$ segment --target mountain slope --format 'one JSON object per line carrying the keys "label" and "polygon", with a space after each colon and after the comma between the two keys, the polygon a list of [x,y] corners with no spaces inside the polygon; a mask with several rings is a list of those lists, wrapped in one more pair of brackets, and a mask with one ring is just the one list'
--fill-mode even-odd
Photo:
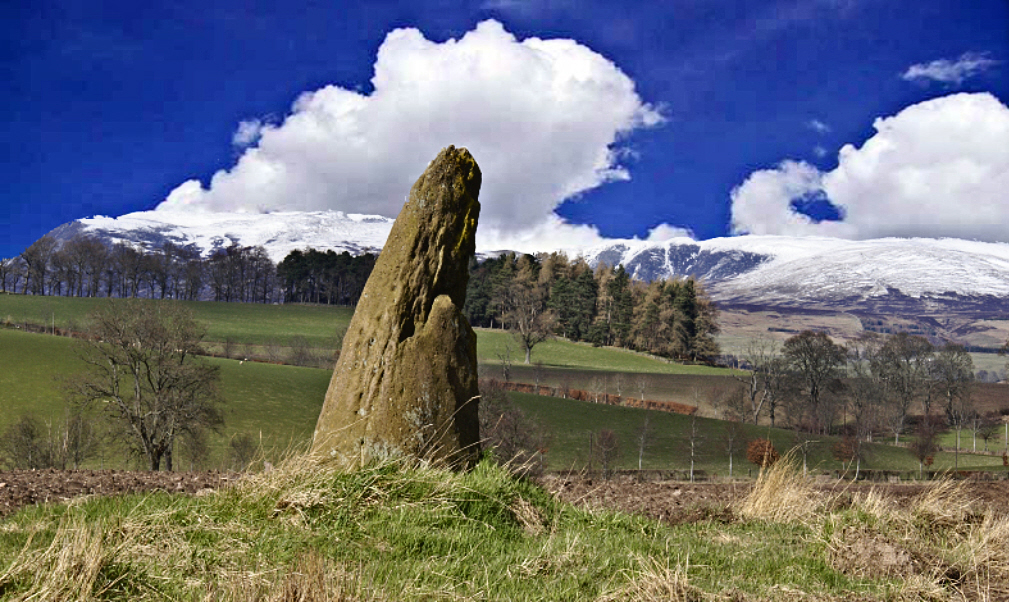
{"label": "mountain slope", "polygon": [[380,216],[327,211],[309,212],[283,212],[260,214],[147,211],[127,214],[116,218],[98,216],[64,224],[50,233],[60,240],[66,240],[78,234],[91,234],[110,244],[124,242],[156,249],[167,242],[196,250],[205,256],[232,245],[264,247],[272,260],[277,263],[293,250],[309,247],[321,250],[347,251],[354,255],[380,251],[395,220]]}
{"label": "mountain slope", "polygon": [[[682,238],[659,242],[620,240],[568,253],[584,257],[591,264],[624,265],[632,275],[645,281],[672,276],[693,276],[703,281],[721,304],[859,310],[875,312],[964,312],[1004,317],[1009,314],[1009,244],[976,242],[953,239],[886,239],[859,241],[823,238],[796,238],[776,236],[745,236],[697,241]],[[394,221],[386,217],[336,212],[284,212],[264,214],[159,212],[136,212],[116,218],[96,217],[65,224],[51,233],[62,241],[80,233],[94,234],[108,243],[129,242],[151,248],[170,242],[208,255],[231,244],[264,246],[273,261],[281,261],[291,250],[308,247],[357,254],[381,249]]]}

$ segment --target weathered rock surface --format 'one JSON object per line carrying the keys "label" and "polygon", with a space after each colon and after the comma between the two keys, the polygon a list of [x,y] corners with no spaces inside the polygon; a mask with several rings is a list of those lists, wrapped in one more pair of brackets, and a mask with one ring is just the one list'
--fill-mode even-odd
{"label": "weathered rock surface", "polygon": [[366,285],[350,325],[315,430],[312,453],[338,458],[348,464],[401,455],[443,461],[459,467],[473,464],[479,453],[476,336],[462,313],[468,277],[468,265],[475,252],[475,236],[480,207],[478,197],[482,177],[478,165],[466,149],[450,147],[442,150],[413,186]]}

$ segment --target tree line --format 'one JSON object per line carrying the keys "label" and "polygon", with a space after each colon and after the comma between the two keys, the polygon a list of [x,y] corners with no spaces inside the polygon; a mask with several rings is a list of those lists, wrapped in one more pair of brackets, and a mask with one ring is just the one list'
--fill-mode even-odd
{"label": "tree line", "polygon": [[311,249],[293,251],[278,265],[273,263],[263,247],[234,245],[220,249],[205,258],[193,249],[168,242],[159,247],[150,249],[122,242],[107,245],[94,236],[80,235],[62,243],[50,234],[37,240],[17,257],[0,259],[0,291],[38,295],[90,297],[169,299],[259,303],[306,302],[347,305],[355,305],[376,259],[370,253],[355,258],[348,253],[322,252]]}
{"label": "tree line", "polygon": [[[718,333],[717,310],[700,283],[692,278],[660,280],[646,283],[632,279],[623,266],[600,265],[593,269],[582,259],[569,260],[564,254],[519,255],[511,253],[471,264],[465,314],[473,326],[506,328],[514,333],[528,360],[534,346],[553,335],[600,345],[624,347],[684,361],[711,361],[719,352],[713,336]],[[0,259],[0,291],[38,295],[197,300],[261,303],[287,302],[356,305],[374,266],[376,255],[306,249],[292,251],[278,264],[273,264],[263,247],[228,246],[204,258],[193,249],[168,242],[152,250],[122,242],[109,245],[90,235],[79,235],[63,243],[48,234],[37,240],[16,258]]]}
{"label": "tree line", "polygon": [[[735,360],[735,377],[742,385],[721,400],[727,417],[758,423],[765,418],[772,426],[783,423],[811,436],[834,433],[846,436],[853,459],[860,459],[864,443],[881,433],[891,435],[897,444],[901,436],[913,431],[912,445],[922,444],[921,462],[934,452],[938,428],[946,426],[956,431],[958,439],[962,430],[968,429],[985,442],[996,433],[1001,417],[992,412],[982,413],[973,402],[972,391],[975,378],[972,358],[963,346],[949,342],[937,346],[924,337],[906,333],[884,336],[869,332],[843,345],[835,343],[824,332],[803,331],[780,344],[769,340],[754,341]],[[923,437],[932,443],[920,443]]]}
{"label": "tree line", "polygon": [[632,279],[624,267],[601,264],[593,269],[581,258],[571,260],[561,253],[533,255],[509,253],[472,265],[464,313],[473,326],[505,328],[513,332],[529,364],[531,351],[537,344],[554,335],[598,345],[618,346],[685,361],[711,361],[719,352],[714,336],[718,331],[716,307],[700,283],[692,278],[660,280],[647,283]]}

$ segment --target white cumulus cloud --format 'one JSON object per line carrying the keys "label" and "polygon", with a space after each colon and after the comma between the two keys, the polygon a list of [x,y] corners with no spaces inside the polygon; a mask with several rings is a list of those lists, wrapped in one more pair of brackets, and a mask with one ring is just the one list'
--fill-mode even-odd
{"label": "white cumulus cloud", "polygon": [[266,124],[257,119],[241,121],[232,138],[232,144],[237,147],[243,148],[255,144],[259,139]]}
{"label": "white cumulus cloud", "polygon": [[[995,241],[1009,240],[1009,196],[1009,108],[989,93],[965,94],[961,93],[921,102],[874,122],[875,134],[858,147],[848,143],[839,152],[837,169],[824,173],[804,162],[784,161],[777,168],[756,171],[731,192],[733,229],[737,233],[833,236],[862,239],[890,236],[956,237]],[[793,208],[793,201],[814,198],[828,200],[845,216],[842,221],[815,222]]]}
{"label": "white cumulus cloud", "polygon": [[942,59],[911,65],[901,76],[904,80],[925,82],[934,81],[950,85],[960,85],[967,79],[996,65],[998,61],[989,58],[986,53],[965,52],[955,60],[947,59]]}
{"label": "white cumulus cloud", "polygon": [[618,161],[624,154],[620,143],[631,131],[663,122],[661,113],[638,97],[633,81],[608,59],[573,40],[529,38],[519,41],[498,22],[488,19],[459,39],[428,41],[418,29],[406,28],[390,31],[377,53],[370,95],[332,85],[300,95],[285,120],[277,125],[240,125],[235,139],[247,140],[258,134],[258,143],[246,149],[233,167],[217,172],[206,186],[193,179],[178,186],[158,208],[215,211],[328,210],[396,216],[412,184],[441,148],[450,145],[469,148],[482,169],[480,246],[485,248],[528,237],[531,231],[554,237],[553,246],[599,235],[595,228],[567,226],[553,212],[562,201],[610,181],[629,179],[629,172]]}

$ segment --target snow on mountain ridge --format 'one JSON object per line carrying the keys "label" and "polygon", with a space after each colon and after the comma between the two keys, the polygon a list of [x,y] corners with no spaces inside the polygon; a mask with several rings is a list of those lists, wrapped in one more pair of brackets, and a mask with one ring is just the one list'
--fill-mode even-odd
{"label": "snow on mountain ridge", "polygon": [[101,234],[112,242],[137,242],[141,234],[165,239],[181,246],[194,246],[205,256],[233,244],[264,247],[273,262],[279,262],[293,250],[309,247],[321,250],[347,251],[356,254],[379,251],[385,243],[394,220],[383,216],[326,211],[306,212],[281,212],[261,214],[166,211],[132,212],[117,218],[102,216],[79,220],[85,231]]}
{"label": "snow on mountain ridge", "polygon": [[[893,238],[859,241],[839,239],[749,235],[696,241],[685,237],[656,242],[634,239],[615,239],[607,243],[580,250],[565,250],[571,256],[583,256],[590,264],[623,264],[631,274],[646,281],[662,277],[691,275],[704,280],[716,299],[737,303],[769,304],[783,303],[847,303],[900,297],[905,299],[962,298],[996,298],[1009,301],[1009,244],[949,239],[911,239]],[[260,213],[137,212],[114,218],[100,216],[77,221],[67,233],[81,230],[99,235],[109,242],[125,241],[155,247],[167,241],[199,249],[205,256],[232,244],[265,247],[272,260],[279,263],[291,250],[309,248],[353,253],[377,252],[383,245],[395,220],[380,216],[327,211]],[[490,254],[491,249],[477,249],[483,254]]]}

